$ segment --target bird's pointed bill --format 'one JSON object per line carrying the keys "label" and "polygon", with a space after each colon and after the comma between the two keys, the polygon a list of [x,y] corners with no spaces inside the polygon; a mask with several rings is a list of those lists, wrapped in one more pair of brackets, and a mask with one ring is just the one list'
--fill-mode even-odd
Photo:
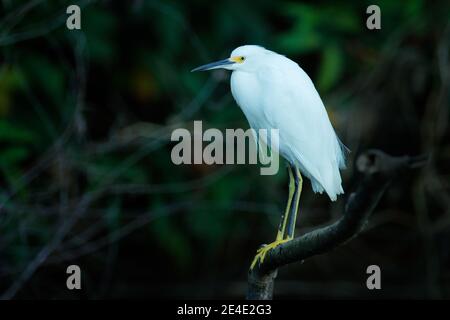
{"label": "bird's pointed bill", "polygon": [[204,71],[221,68],[227,65],[234,64],[235,62],[229,59],[226,59],[222,60],[214,62],[200,66],[190,71],[193,72],[200,71]]}

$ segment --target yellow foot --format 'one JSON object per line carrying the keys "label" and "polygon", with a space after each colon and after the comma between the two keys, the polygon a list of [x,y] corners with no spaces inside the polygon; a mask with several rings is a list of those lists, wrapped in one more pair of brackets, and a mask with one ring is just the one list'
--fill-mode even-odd
{"label": "yellow foot", "polygon": [[280,245],[293,239],[280,239],[282,240],[277,240],[269,244],[267,244],[257,250],[257,254],[255,256],[251,265],[250,270],[252,270],[258,261],[259,259],[260,263],[263,263],[266,253],[270,250],[275,248]]}

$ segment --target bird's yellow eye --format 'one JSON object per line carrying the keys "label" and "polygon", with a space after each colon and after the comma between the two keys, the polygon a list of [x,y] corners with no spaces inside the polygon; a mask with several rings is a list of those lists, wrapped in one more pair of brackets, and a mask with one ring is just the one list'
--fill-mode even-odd
{"label": "bird's yellow eye", "polygon": [[235,56],[230,59],[230,60],[237,63],[241,63],[244,62],[245,58],[244,56]]}

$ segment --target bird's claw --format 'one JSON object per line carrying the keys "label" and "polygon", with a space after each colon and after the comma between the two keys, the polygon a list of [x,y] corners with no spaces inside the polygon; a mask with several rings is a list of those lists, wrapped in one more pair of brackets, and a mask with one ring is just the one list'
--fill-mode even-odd
{"label": "bird's claw", "polygon": [[268,251],[269,251],[277,247],[282,244],[291,240],[292,239],[280,239],[282,240],[277,240],[273,242],[268,244],[264,244],[258,249],[250,267],[250,271],[251,270],[255,267],[259,259],[259,264],[263,263],[263,262]]}

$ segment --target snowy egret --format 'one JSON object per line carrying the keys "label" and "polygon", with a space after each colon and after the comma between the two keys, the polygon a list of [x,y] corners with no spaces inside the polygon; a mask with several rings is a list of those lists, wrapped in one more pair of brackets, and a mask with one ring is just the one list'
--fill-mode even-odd
{"label": "snowy egret", "polygon": [[275,241],[259,249],[251,265],[252,270],[258,261],[262,263],[267,252],[281,244],[293,239],[297,213],[303,180],[301,173],[310,179],[313,191],[317,193],[326,192],[331,200],[335,201],[338,195],[344,193],[341,183],[340,169],[345,168],[345,155],[348,149],[340,142],[331,124],[323,103],[311,79],[298,64],[284,56],[256,45],[244,45],[233,50],[229,58],[201,66],[191,71],[203,71],[221,68],[232,71],[231,80],[231,89],[233,97],[244,113],[251,127],[256,130],[263,129],[279,129],[278,153],[288,161],[289,185],[289,193],[286,210],[282,216]]}

